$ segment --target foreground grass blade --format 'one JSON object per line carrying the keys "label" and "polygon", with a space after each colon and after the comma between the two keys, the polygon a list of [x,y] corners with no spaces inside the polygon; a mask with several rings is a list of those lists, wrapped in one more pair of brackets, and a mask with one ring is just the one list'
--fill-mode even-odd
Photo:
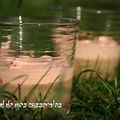
{"label": "foreground grass blade", "polygon": [[15,13],[15,15],[17,15],[20,9],[23,2],[23,0],[19,0]]}
{"label": "foreground grass blade", "polygon": [[[24,76],[20,75],[23,77],[25,77],[25,79],[21,82],[23,83],[19,84],[21,88],[22,86],[27,79],[28,77],[28,75]],[[14,93],[18,92],[16,91],[19,90],[18,86],[13,92]],[[21,77],[19,76],[20,77],[15,77],[18,79]]]}
{"label": "foreground grass blade", "polygon": [[[99,56],[98,56],[95,62],[95,66],[94,64],[93,69],[95,70],[99,62],[99,58],[100,60]],[[91,72],[88,79],[91,79],[93,76],[93,72],[91,70]]]}
{"label": "foreground grass blade", "polygon": [[23,101],[24,102],[28,101],[31,97],[38,86],[39,84],[47,74],[50,70],[51,70],[52,66],[44,73],[46,74],[43,74],[43,75],[36,84],[29,92],[28,94]]}
{"label": "foreground grass blade", "polygon": [[16,95],[8,91],[4,91],[4,97],[11,98],[9,99],[14,99],[16,101],[19,99],[15,96]]}
{"label": "foreground grass blade", "polygon": [[18,84],[18,102],[21,102],[21,86],[22,85]]}
{"label": "foreground grass blade", "polygon": [[112,92],[113,88],[107,83],[97,71],[93,69],[87,69],[83,71],[79,73],[79,74],[76,79],[76,85],[79,81],[79,79],[82,74],[89,72],[91,72],[91,71],[96,73],[97,75],[100,79],[103,84],[110,94],[112,94]]}
{"label": "foreground grass blade", "polygon": [[11,80],[10,80],[1,86],[0,87],[1,89],[5,89],[10,83],[10,82],[18,80],[19,78],[26,77],[28,75],[26,74],[22,75],[16,77]]}
{"label": "foreground grass blade", "polygon": [[47,97],[47,96],[49,93],[51,89],[60,76],[59,74],[48,89],[43,99],[43,102]]}

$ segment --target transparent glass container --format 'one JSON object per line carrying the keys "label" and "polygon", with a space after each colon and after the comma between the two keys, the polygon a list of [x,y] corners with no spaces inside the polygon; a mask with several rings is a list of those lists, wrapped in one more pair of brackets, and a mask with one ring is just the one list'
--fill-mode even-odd
{"label": "transparent glass container", "polygon": [[28,107],[37,108],[47,107],[50,108],[69,108],[70,97],[74,67],[74,55],[76,39],[76,34],[78,30],[78,23],[75,19],[65,18],[58,18],[36,17],[32,18],[28,17],[24,17],[18,16],[20,17],[1,17],[0,20],[0,80],[0,84],[1,88],[14,94],[17,98],[17,102],[23,102],[27,103]]}
{"label": "transparent glass container", "polygon": [[[117,66],[119,60],[120,54],[120,26],[120,16],[119,11],[112,9],[107,9],[89,8],[85,8],[79,7],[78,10],[78,18],[80,21],[80,30],[76,47],[75,65],[75,69],[76,73],[85,69],[90,69],[88,68],[94,69],[105,79],[115,79],[116,66]],[[90,79],[91,73],[87,75],[85,76]]]}

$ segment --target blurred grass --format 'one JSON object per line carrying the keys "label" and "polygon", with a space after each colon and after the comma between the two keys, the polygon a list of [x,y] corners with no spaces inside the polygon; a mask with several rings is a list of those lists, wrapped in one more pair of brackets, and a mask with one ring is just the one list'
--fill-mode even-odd
{"label": "blurred grass", "polygon": [[[81,74],[78,75],[73,77],[73,87],[71,97],[71,107],[69,112],[64,115],[54,109],[51,110],[47,109],[34,109],[28,108],[24,109],[18,108],[20,109],[11,109],[9,110],[5,108],[4,109],[0,108],[0,120],[119,120],[120,116],[120,73],[120,65],[119,62],[116,68],[116,76],[115,80],[104,80],[98,72],[93,69],[87,69],[79,73]],[[80,76],[87,73],[88,72],[94,72],[96,73],[96,77],[92,77],[91,75],[92,73],[89,75],[91,76],[86,79]],[[17,99],[14,94],[4,91],[4,96],[5,94],[8,96],[17,101]],[[2,98],[3,94],[0,89],[0,98]],[[20,89],[20,84],[19,87],[19,91]]]}

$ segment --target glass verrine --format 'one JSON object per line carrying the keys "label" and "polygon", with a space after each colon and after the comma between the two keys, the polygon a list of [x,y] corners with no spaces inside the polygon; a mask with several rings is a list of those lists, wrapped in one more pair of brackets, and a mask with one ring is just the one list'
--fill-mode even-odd
{"label": "glass verrine", "polygon": [[32,18],[19,16],[20,17],[1,17],[0,20],[0,74],[1,88],[14,94],[17,98],[17,102],[22,102],[27,103],[27,107],[38,108],[46,107],[51,108],[69,108],[70,97],[72,82],[73,72],[74,56],[76,37],[78,23],[75,19],[67,18],[49,18],[45,17],[45,18],[36,17]]}
{"label": "glass verrine", "polygon": [[[81,29],[78,36],[78,39],[76,47],[75,66],[76,72],[79,72],[86,69],[93,69],[97,71],[105,80],[106,78],[111,80],[115,79],[116,69],[120,56],[120,36],[119,32],[120,30],[119,26],[120,24],[119,20],[120,18],[119,11],[115,10],[116,9],[94,8],[90,8],[78,7],[78,15],[81,15],[77,17],[80,19],[80,29]],[[92,76],[92,77],[96,77],[96,74],[93,75],[93,72],[92,75],[89,71],[89,74],[86,74],[86,78],[89,79],[91,79],[91,74]]]}

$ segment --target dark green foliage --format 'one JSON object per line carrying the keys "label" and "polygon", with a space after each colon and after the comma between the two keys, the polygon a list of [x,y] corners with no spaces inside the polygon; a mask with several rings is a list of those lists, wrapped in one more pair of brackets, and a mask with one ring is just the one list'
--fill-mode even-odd
{"label": "dark green foliage", "polygon": [[[77,77],[75,76],[74,76],[72,93],[71,106],[71,110],[70,115],[72,116],[72,120],[119,120],[120,114],[120,92],[119,81],[118,77],[114,80],[110,81],[104,80],[103,79],[95,70],[91,70],[89,69],[80,73]],[[81,79],[80,77],[81,75],[91,71],[96,72],[96,73],[98,77],[89,79],[90,80]],[[118,75],[118,68],[116,72]]]}

